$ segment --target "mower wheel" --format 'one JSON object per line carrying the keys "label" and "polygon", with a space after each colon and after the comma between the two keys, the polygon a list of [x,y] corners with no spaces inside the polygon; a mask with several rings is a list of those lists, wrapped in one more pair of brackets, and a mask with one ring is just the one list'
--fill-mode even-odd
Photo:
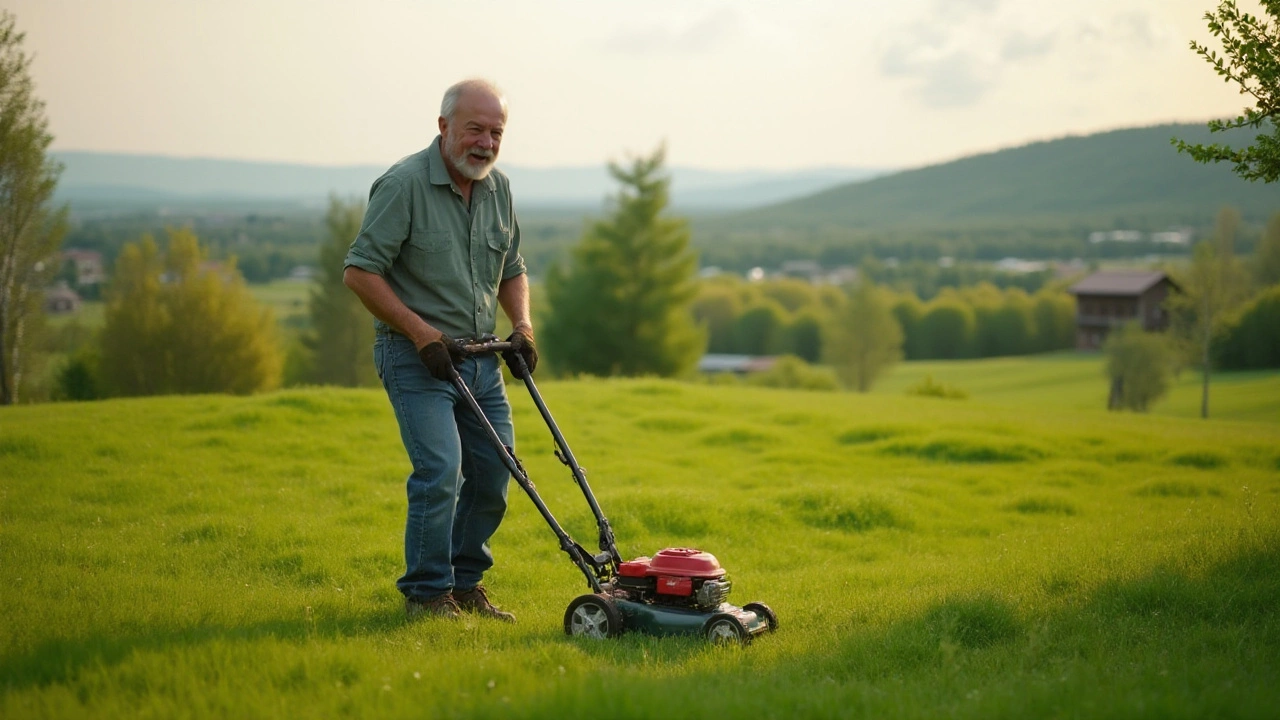
{"label": "mower wheel", "polygon": [[758,602],[752,602],[743,606],[744,610],[755,613],[760,618],[764,620],[767,626],[769,632],[775,632],[778,626],[778,622],[776,614],[765,604]]}
{"label": "mower wheel", "polygon": [[704,633],[708,641],[714,644],[726,644],[745,645],[750,643],[751,635],[743,624],[735,615],[728,613],[719,613],[708,619],[704,626]]}
{"label": "mower wheel", "polygon": [[615,637],[621,634],[624,628],[621,614],[611,599],[606,596],[598,594],[588,594],[576,598],[569,605],[564,616],[564,626],[566,634],[572,636],[582,636],[600,639]]}

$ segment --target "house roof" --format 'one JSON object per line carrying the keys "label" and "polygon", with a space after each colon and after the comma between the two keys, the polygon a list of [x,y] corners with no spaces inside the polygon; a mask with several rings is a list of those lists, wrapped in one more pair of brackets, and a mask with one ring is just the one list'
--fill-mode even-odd
{"label": "house roof", "polygon": [[1140,295],[1169,277],[1164,272],[1156,271],[1100,271],[1085,278],[1068,289],[1071,294],[1105,295]]}

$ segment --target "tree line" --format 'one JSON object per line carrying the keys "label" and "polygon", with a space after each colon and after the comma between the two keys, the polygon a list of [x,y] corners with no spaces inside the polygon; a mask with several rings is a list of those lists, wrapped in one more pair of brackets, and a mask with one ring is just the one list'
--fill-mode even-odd
{"label": "tree line", "polygon": [[[864,280],[864,284],[877,287],[877,304],[885,307],[899,327],[905,360],[978,358],[1046,352],[1074,347],[1074,300],[1059,283],[1030,295],[1019,287],[1000,289],[986,281],[970,287],[946,288],[925,302],[914,293],[896,291]],[[708,352],[759,355],[792,354],[812,363],[821,361],[834,324],[844,317],[853,298],[847,290],[833,285],[816,285],[797,279],[781,279],[752,282],[729,276],[706,280],[692,304],[693,317],[708,330]],[[856,315],[845,320],[856,324],[861,319]]]}

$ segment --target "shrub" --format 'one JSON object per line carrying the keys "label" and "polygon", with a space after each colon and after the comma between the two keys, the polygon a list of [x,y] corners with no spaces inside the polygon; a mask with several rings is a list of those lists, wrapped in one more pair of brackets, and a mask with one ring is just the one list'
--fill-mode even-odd
{"label": "shrub", "polygon": [[776,360],[772,368],[767,371],[748,376],[747,383],[755,386],[823,391],[837,390],[840,386],[833,371],[828,368],[811,366],[802,359],[793,355],[783,355]]}
{"label": "shrub", "polygon": [[926,375],[926,377],[918,383],[907,388],[906,393],[910,395],[956,399],[964,399],[969,396],[964,390],[948,385],[934,382],[932,375]]}
{"label": "shrub", "polygon": [[1163,397],[1171,385],[1174,363],[1173,353],[1165,336],[1144,331],[1134,322],[1110,332],[1103,348],[1106,359],[1106,373],[1112,383],[1108,406],[1110,410],[1127,409],[1145,413],[1150,404]]}

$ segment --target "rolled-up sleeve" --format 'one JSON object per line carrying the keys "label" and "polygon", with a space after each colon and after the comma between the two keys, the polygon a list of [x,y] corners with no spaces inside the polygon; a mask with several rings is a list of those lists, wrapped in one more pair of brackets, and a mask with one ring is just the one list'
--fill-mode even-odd
{"label": "rolled-up sleeve", "polygon": [[411,201],[401,179],[391,176],[383,176],[371,188],[369,201],[359,233],[352,243],[344,262],[344,266],[353,266],[372,273],[385,276],[398,256],[402,245],[409,235]]}

